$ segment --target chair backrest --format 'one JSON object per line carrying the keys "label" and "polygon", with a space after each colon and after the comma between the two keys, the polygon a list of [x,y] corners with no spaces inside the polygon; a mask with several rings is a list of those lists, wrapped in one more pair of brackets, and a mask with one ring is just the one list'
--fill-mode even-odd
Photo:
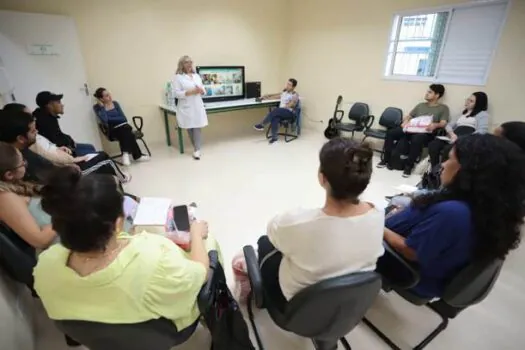
{"label": "chair backrest", "polygon": [[357,124],[361,124],[365,122],[366,117],[370,115],[369,111],[369,107],[367,103],[357,102],[352,105],[348,114],[348,118],[353,121]]}
{"label": "chair backrest", "polygon": [[394,107],[387,107],[382,113],[378,124],[388,129],[393,128],[398,126],[402,124],[403,113],[401,109]]}
{"label": "chair backrest", "polygon": [[496,259],[488,262],[474,262],[470,264],[454,277],[447,286],[441,299],[451,306],[458,308],[464,308],[479,303],[485,299],[492,289],[500,273],[504,261],[500,259]]}
{"label": "chair backrest", "polygon": [[168,350],[177,344],[177,337],[180,336],[174,324],[169,320],[162,318],[139,323],[131,324],[110,324],[95,322],[72,320],[63,320],[55,321],[55,323],[62,332],[92,350],[112,350],[116,349],[137,350],[149,349],[152,350]]}
{"label": "chair backrest", "polygon": [[33,292],[33,286],[34,282],[33,275],[33,270],[36,264],[36,253],[34,248],[27,243],[8,227],[0,223],[0,267],[14,280],[24,284],[30,288]]}
{"label": "chair backrest", "polygon": [[319,340],[329,340],[338,339],[351,331],[361,320],[374,301],[381,287],[381,280],[379,274],[372,272],[360,272],[325,280],[306,288],[293,297],[287,304],[284,316],[287,330],[302,336]]}
{"label": "chair backrest", "polygon": [[[84,345],[91,350],[112,350],[116,349],[137,350],[167,350],[182,343],[192,335],[194,328],[190,327],[184,330],[178,331],[172,321],[164,318],[160,318],[139,323],[129,324],[111,324],[79,320],[55,320],[57,327],[65,334]],[[207,309],[209,305],[203,305],[209,302],[211,293],[212,283],[215,278],[214,268],[219,264],[218,251],[210,251],[209,254],[211,270],[208,281],[200,291],[198,299],[200,310]]]}

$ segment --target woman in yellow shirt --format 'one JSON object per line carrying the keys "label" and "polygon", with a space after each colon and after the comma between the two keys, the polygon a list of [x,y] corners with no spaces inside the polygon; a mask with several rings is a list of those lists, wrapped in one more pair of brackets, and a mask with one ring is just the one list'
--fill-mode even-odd
{"label": "woman in yellow shirt", "polygon": [[107,175],[94,175],[82,177],[80,172],[68,167],[57,170],[51,177],[49,183],[42,190],[42,208],[51,215],[53,225],[62,241],[41,254],[34,272],[36,290],[50,318],[56,320],[79,320],[115,324],[138,323],[161,318],[171,319],[178,331],[188,335],[188,329],[195,329],[199,315],[197,296],[207,277],[209,267],[208,250],[218,250],[217,244],[211,237],[207,237],[208,230],[206,222],[195,222],[191,228],[191,248],[189,252],[184,251],[168,239],[160,235],[143,233],[132,236],[122,232],[123,220],[123,197],[114,178]]}

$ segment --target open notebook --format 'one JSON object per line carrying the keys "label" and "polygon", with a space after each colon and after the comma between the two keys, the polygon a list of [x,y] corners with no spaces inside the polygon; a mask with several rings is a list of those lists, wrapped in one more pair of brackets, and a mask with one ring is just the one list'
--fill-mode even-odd
{"label": "open notebook", "polygon": [[172,200],[168,198],[148,197],[144,197],[140,199],[133,222],[135,228],[135,232],[147,231],[153,233],[164,233],[169,214],[169,211],[171,207]]}

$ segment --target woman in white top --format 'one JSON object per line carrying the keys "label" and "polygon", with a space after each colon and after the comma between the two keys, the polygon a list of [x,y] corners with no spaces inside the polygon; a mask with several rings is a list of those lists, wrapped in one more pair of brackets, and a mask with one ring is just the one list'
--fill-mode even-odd
{"label": "woman in white top", "polygon": [[[447,124],[446,129],[448,136],[453,144],[456,141],[458,137],[470,135],[474,133],[484,134],[488,132],[489,116],[487,111],[488,107],[488,96],[483,92],[476,92],[466,99],[465,108],[462,113],[455,122]],[[446,146],[451,144],[446,141],[435,138],[428,146],[430,162],[431,162],[432,169],[441,163],[443,155],[447,155],[451,148]]]}
{"label": "woman in white top", "polygon": [[191,58],[188,56],[184,56],[179,59],[174,82],[175,94],[178,100],[176,117],[177,117],[178,126],[183,129],[187,129],[191,141],[194,148],[193,158],[199,160],[201,156],[200,150],[201,148],[201,128],[208,126],[208,121],[202,97],[206,93],[200,76],[195,72]]}
{"label": "woman in white top", "polygon": [[377,259],[384,254],[383,248],[384,212],[370,203],[359,200],[359,197],[369,184],[372,172],[373,151],[370,147],[345,138],[336,138],[325,144],[320,152],[319,182],[326,192],[325,204],[319,208],[291,210],[277,216],[268,223],[267,235],[260,238],[258,244],[259,260],[264,287],[272,305],[282,309],[288,301],[301,290],[322,280],[355,272],[375,270]]}

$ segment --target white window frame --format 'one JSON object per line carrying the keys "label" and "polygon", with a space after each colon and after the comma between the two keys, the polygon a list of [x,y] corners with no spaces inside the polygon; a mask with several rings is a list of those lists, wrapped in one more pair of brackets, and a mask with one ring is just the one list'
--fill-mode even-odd
{"label": "white window frame", "polygon": [[[501,41],[502,34],[508,19],[509,12],[512,6],[512,0],[476,0],[478,1],[454,5],[443,6],[414,10],[401,11],[394,14],[388,37],[386,56],[385,63],[382,68],[382,74],[384,79],[398,81],[425,82],[433,83],[437,82],[449,84],[477,86],[485,86],[492,68],[495,55]],[[447,79],[443,80],[438,77],[442,59],[442,53],[448,38],[450,23],[452,19],[454,10],[458,9],[473,8],[489,4],[505,4],[506,2],[507,6],[502,25],[500,27],[497,36],[495,47],[491,54],[490,61],[481,84],[473,84],[470,82],[463,82],[458,79],[448,81]],[[411,75],[392,75],[394,60],[389,59],[391,43],[394,43],[394,53],[397,49],[399,41],[399,35],[402,22],[401,17],[406,16],[424,15],[439,12],[450,12],[447,21],[446,26],[437,61],[435,75],[430,77]],[[396,28],[397,34],[395,42],[391,39],[394,34],[392,30],[398,21]],[[386,68],[390,66],[390,74],[386,74]]]}

